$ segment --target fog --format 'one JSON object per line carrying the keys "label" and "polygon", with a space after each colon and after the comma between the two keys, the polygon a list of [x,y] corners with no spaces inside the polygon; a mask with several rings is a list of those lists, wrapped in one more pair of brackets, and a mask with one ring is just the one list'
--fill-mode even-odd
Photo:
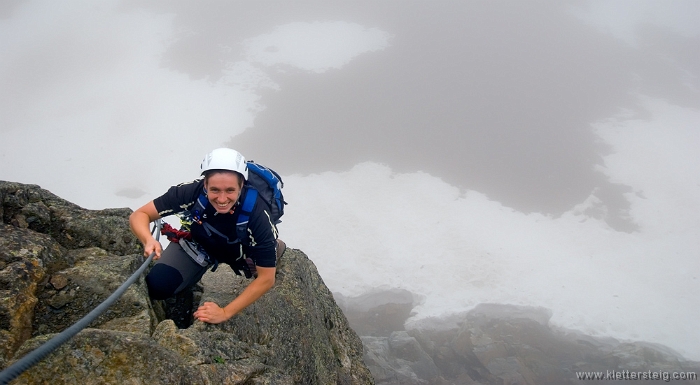
{"label": "fog", "polygon": [[700,80],[700,29],[696,20],[700,7],[697,1],[468,2],[464,1],[265,2],[111,0],[98,2],[3,1],[0,5],[0,179],[36,184],[86,208],[138,207],[175,184],[195,178],[203,155],[213,148],[227,145],[283,174],[288,204],[279,235],[291,246],[309,254],[332,292],[353,296],[379,289],[401,288],[414,293],[417,304],[406,327],[416,327],[487,302],[545,307],[553,312],[552,324],[596,335],[665,344],[690,359],[700,360],[700,278]]}

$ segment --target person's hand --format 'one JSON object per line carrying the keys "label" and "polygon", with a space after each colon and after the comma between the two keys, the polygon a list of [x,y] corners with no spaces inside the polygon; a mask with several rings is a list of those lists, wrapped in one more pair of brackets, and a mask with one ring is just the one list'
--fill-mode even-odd
{"label": "person's hand", "polygon": [[150,238],[144,245],[144,255],[145,257],[149,257],[151,253],[155,252],[154,260],[158,260],[161,256],[162,250],[162,246],[159,241],[153,238]]}
{"label": "person's hand", "polygon": [[215,303],[211,302],[205,302],[193,315],[195,319],[205,322],[213,324],[217,324],[226,321],[230,318],[226,313],[225,310]]}

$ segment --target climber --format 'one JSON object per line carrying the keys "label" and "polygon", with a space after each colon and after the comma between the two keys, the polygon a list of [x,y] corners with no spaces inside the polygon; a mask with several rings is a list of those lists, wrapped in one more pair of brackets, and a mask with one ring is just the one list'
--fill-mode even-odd
{"label": "climber", "polygon": [[[132,213],[129,220],[131,229],[143,245],[145,256],[155,253],[155,263],[146,277],[150,297],[157,300],[166,299],[196,284],[211,265],[215,269],[219,263],[228,264],[238,275],[242,270],[248,278],[255,277],[244,291],[223,308],[212,302],[205,302],[193,314],[196,320],[216,324],[228,320],[266,293],[274,285],[277,259],[284,253],[286,246],[278,237],[277,225],[285,203],[281,195],[281,178],[272,170],[262,167],[270,178],[261,187],[258,171],[261,166],[248,161],[234,149],[218,148],[207,154],[201,164],[201,178],[171,187],[165,194],[147,203]],[[180,231],[166,226],[171,243],[163,251],[160,243],[151,235],[149,223],[172,214],[180,215],[183,225]],[[269,196],[275,196],[280,207],[275,207],[275,199],[265,200]]]}

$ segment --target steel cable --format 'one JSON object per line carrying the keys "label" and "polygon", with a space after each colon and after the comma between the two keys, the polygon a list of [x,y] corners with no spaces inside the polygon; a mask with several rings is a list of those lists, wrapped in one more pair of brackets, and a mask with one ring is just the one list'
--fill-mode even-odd
{"label": "steel cable", "polygon": [[[0,384],[5,385],[17,377],[22,373],[46,357],[46,356],[86,327],[122,296],[125,291],[136,281],[145,270],[153,259],[156,253],[151,253],[136,272],[103,302],[77,322],[49,340],[36,349],[32,351],[5,369],[0,374]],[[155,221],[155,225],[152,231],[156,231],[156,238],[159,242],[161,225],[161,219]]]}

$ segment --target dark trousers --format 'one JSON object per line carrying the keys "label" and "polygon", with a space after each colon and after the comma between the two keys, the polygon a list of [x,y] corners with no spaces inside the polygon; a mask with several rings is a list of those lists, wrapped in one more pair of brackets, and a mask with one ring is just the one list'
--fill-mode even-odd
{"label": "dark trousers", "polygon": [[146,277],[146,281],[151,298],[158,300],[163,300],[172,296],[195,284],[199,281],[206,271],[208,267],[203,267],[194,261],[182,248],[178,243],[170,243],[162,253],[160,259],[158,259]]}
{"label": "dark trousers", "polygon": [[[209,267],[203,267],[194,261],[182,248],[178,243],[171,242],[161,254],[161,258],[157,260],[145,279],[148,287],[150,298],[157,300],[164,300],[196,284],[202,277]],[[278,261],[286,249],[285,243],[278,239],[275,245],[275,249]],[[228,259],[219,262],[231,264],[241,255],[233,253]],[[245,247],[241,247],[239,253],[243,253],[245,259]]]}

